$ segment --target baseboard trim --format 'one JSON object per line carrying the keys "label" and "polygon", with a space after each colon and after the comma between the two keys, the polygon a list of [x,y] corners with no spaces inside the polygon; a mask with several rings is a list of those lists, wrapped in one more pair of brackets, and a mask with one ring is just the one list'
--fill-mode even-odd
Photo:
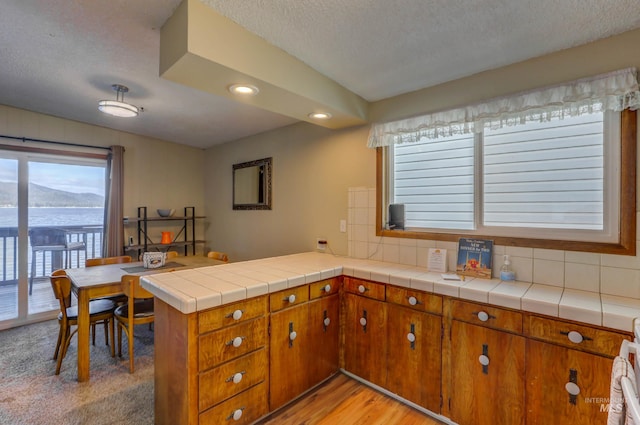
{"label": "baseboard trim", "polygon": [[448,418],[424,408],[424,407],[418,405],[395,394],[384,388],[370,382],[341,368],[339,372],[363,384],[380,392],[389,397],[394,399],[415,409],[425,414],[445,423],[449,425],[459,425]]}

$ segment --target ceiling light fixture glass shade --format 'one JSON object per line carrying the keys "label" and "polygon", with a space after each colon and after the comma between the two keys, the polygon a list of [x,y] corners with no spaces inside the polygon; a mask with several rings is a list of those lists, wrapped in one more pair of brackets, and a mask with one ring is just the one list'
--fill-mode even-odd
{"label": "ceiling light fixture glass shade", "polygon": [[228,89],[231,93],[241,95],[249,95],[253,96],[258,94],[260,90],[256,87],[252,85],[244,84],[234,84],[230,86],[229,85]]}
{"label": "ceiling light fixture glass shade", "polygon": [[128,87],[117,84],[112,85],[112,87],[116,92],[116,100],[100,100],[98,104],[98,108],[101,112],[118,117],[136,117],[139,113],[139,108],[124,101],[124,93],[128,92]]}

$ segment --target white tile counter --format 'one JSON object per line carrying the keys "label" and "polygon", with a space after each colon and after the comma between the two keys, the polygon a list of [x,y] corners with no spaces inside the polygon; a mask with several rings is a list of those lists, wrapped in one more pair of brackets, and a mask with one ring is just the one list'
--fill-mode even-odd
{"label": "white tile counter", "polygon": [[228,303],[286,289],[341,275],[350,276],[439,294],[557,317],[631,332],[633,318],[640,315],[640,301],[586,291],[522,282],[502,282],[497,279],[475,279],[467,277],[464,281],[445,281],[439,273],[428,272],[425,268],[311,252],[193,269],[145,276],[141,277],[142,286],[160,299],[185,314],[207,309]]}

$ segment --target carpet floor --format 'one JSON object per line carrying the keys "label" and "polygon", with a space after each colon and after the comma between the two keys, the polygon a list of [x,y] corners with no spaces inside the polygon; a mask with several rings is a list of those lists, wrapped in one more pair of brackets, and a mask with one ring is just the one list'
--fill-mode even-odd
{"label": "carpet floor", "polygon": [[69,425],[154,424],[154,398],[153,333],[146,324],[135,328],[135,374],[129,374],[126,338],[123,333],[123,357],[111,358],[109,347],[105,345],[102,325],[98,327],[95,346],[90,347],[90,382],[77,383],[77,336],[73,337],[67,355],[63,361],[60,375],[55,375],[56,362],[53,358],[58,331],[57,319],[21,327],[0,331],[0,424],[7,425]]}

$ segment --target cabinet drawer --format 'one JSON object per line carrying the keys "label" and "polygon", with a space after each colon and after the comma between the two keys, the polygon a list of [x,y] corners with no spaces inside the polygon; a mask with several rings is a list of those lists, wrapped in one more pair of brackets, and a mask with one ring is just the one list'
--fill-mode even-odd
{"label": "cabinet drawer", "polygon": [[347,292],[357,294],[365,297],[383,301],[385,300],[385,285],[383,284],[364,280],[348,277],[344,277],[344,290]]}
{"label": "cabinet drawer", "polygon": [[338,293],[340,285],[340,278],[333,278],[311,283],[309,286],[309,299],[315,299],[327,296]]}
{"label": "cabinet drawer", "polygon": [[249,354],[205,372],[199,375],[199,410],[203,411],[243,391],[248,388],[266,380],[268,368],[267,365],[267,350],[263,348]]}
{"label": "cabinet drawer", "polygon": [[464,301],[452,300],[452,313],[453,319],[488,327],[518,333],[522,333],[522,323],[523,319],[521,313],[500,308]]}
{"label": "cabinet drawer", "polygon": [[225,305],[208,310],[200,312],[198,316],[198,325],[200,334],[216,330],[227,326],[246,321],[265,315],[267,312],[267,296],[261,296]]}
{"label": "cabinet drawer", "polygon": [[230,423],[236,425],[249,424],[268,413],[267,394],[267,385],[263,382],[236,396],[200,414],[199,421],[199,425],[217,425]]}
{"label": "cabinet drawer", "polygon": [[308,285],[299,286],[270,294],[270,311],[274,312],[306,302],[309,300],[309,289]]}
{"label": "cabinet drawer", "polygon": [[244,322],[235,326],[222,329],[218,331],[199,336],[199,370],[203,371],[219,364],[255,350],[265,345],[267,330],[267,321],[265,316],[248,322]]}
{"label": "cabinet drawer", "polygon": [[610,331],[558,320],[531,315],[525,316],[525,332],[527,336],[549,342],[556,343],[560,345],[610,357],[614,357],[619,354],[619,350],[623,339],[633,339],[630,335]]}
{"label": "cabinet drawer", "polygon": [[436,314],[442,314],[442,297],[438,295],[429,294],[419,290],[412,289],[388,285],[386,289],[386,298],[388,302],[407,307],[420,311],[428,312]]}

